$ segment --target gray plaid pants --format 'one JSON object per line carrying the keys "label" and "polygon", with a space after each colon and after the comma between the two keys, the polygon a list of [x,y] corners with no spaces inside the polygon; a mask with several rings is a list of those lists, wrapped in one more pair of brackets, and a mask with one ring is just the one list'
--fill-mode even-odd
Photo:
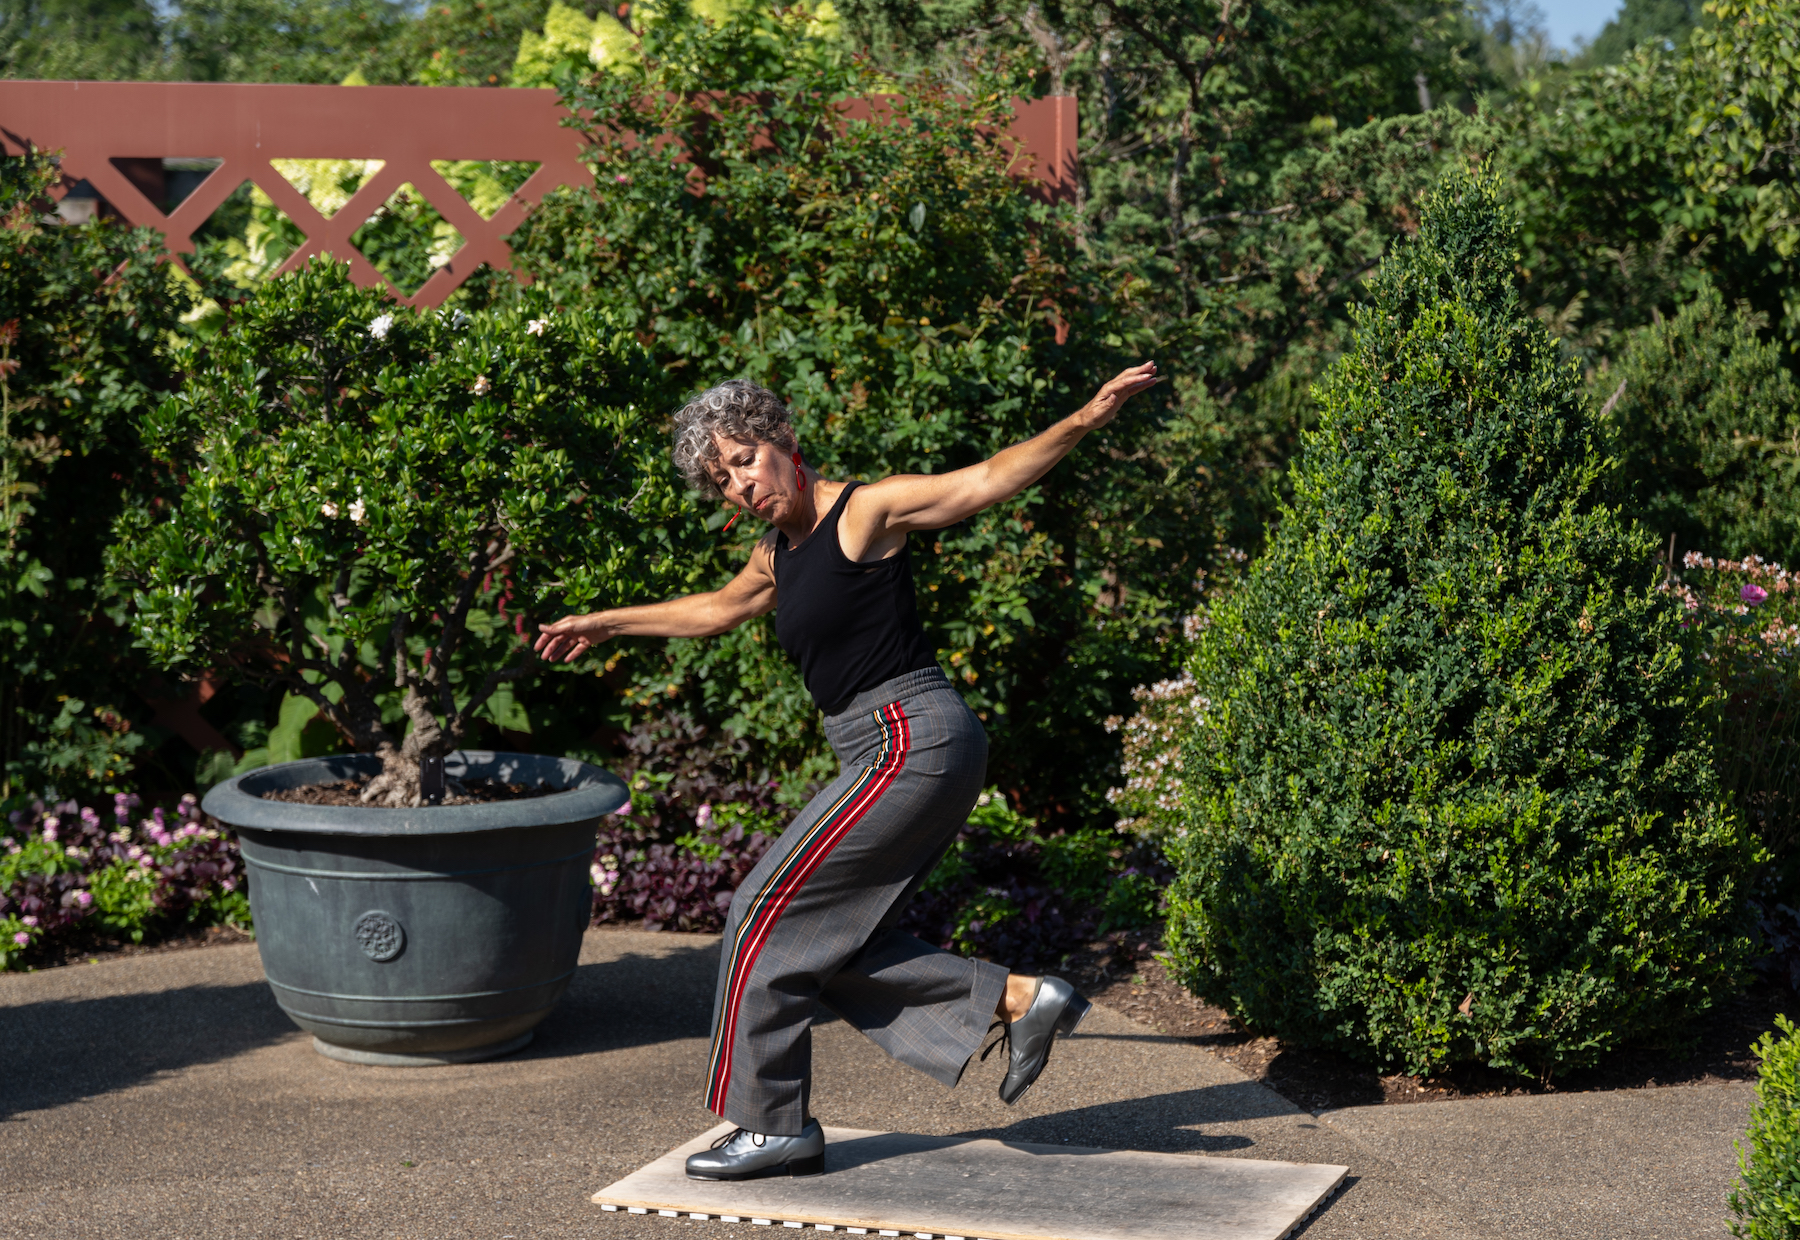
{"label": "gray plaid pants", "polygon": [[769,1135],[800,1135],[809,1113],[811,1026],[817,1003],[826,1006],[896,1059],[953,1086],[985,1035],[1005,988],[1007,969],[942,951],[893,928],[906,905],[952,842],[979,794],[986,769],[986,732],[938,668],[907,673],[859,696],[839,714],[824,718],[827,735],[843,770],[794,820],[737,891],[725,927],[708,1072],[708,1107],[735,1125]]}

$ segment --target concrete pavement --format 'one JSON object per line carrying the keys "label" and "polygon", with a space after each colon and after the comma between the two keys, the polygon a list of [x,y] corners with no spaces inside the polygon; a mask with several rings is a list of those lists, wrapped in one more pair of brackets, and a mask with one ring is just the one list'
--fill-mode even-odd
{"label": "concrete pavement", "polygon": [[[0,1238],[306,1238],[741,1240],[756,1229],[719,1223],[602,1214],[587,1196],[716,1122],[698,1103],[717,951],[713,937],[596,929],[588,934],[576,983],[529,1048],[500,1062],[429,1069],[366,1069],[321,1058],[273,1004],[252,945],[143,956],[0,978]],[[1299,1233],[1309,1240],[1343,1237],[1692,1237],[1724,1234],[1734,1138],[1744,1131],[1752,1090],[1737,1084],[1349,1109],[1313,1117],[1205,1051],[1099,1008],[1017,1109],[998,1103],[999,1057],[973,1065],[955,1092],[890,1061],[839,1021],[815,1029],[815,1113],[829,1125],[1350,1165],[1347,1187]]]}

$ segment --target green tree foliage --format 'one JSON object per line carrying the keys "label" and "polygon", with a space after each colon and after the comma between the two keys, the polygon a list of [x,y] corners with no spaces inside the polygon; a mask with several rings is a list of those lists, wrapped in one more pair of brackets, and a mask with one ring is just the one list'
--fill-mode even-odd
{"label": "green tree foliage", "polygon": [[1740,881],[1749,855],[1740,822],[1725,808],[1709,752],[1702,690],[1682,641],[1680,603],[1654,588],[1653,545],[1609,505],[1606,456],[1574,375],[1515,291],[1516,234],[1492,174],[1456,174],[1429,201],[1418,237],[1386,262],[1356,315],[1355,345],[1320,387],[1321,421],[1295,466],[1294,499],[1265,555],[1217,609],[1190,664],[1204,711],[1184,759],[1191,816],[1174,849],[1180,876],[1170,895],[1172,960],[1187,985],[1261,1029],[1302,1045],[1328,1045],[1420,1073],[1471,1060],[1547,1079],[1635,1038],[1671,1034],[1736,984],[1750,948]]}
{"label": "green tree foliage", "polygon": [[0,6],[0,77],[52,79],[238,81],[336,83],[357,71],[374,80],[391,78],[386,51],[411,24],[404,0],[199,0],[162,9],[139,0],[5,0]]}
{"label": "green tree foliage", "polygon": [[1462,114],[1431,106],[1464,99],[1496,83],[1477,62],[1479,35],[1459,3],[1364,3],[1347,0],[1255,0],[1223,6],[1203,0],[1068,0],[1050,5],[1013,0],[850,0],[841,7],[856,38],[881,49],[884,60],[929,63],[992,44],[1026,50],[1044,64],[1038,89],[1080,100],[1076,225],[1084,250],[1099,266],[1134,280],[1136,316],[1155,335],[1157,356],[1181,379],[1184,405],[1232,463],[1214,482],[1238,491],[1234,538],[1253,546],[1271,509],[1271,489],[1309,412],[1306,387],[1340,346],[1347,302],[1390,244],[1415,226],[1417,194],[1436,179],[1448,154],[1466,145]]}
{"label": "green tree foliage", "polygon": [[1800,392],[1777,347],[1758,338],[1755,318],[1742,307],[1728,309],[1717,290],[1707,286],[1673,318],[1633,332],[1616,368],[1597,374],[1593,394],[1608,402],[1610,432],[1631,490],[1631,511],[1675,558],[1692,549],[1739,559],[1755,554],[1786,564],[1800,564]]}
{"label": "green tree foliage", "polygon": [[[864,121],[840,114],[840,102],[890,92],[896,84],[816,30],[811,10],[739,11],[717,24],[671,11],[644,32],[637,66],[573,86],[570,106],[610,120],[590,155],[599,188],[550,199],[514,239],[520,263],[563,303],[604,306],[637,332],[687,388],[745,375],[791,401],[806,457],[828,476],[867,478],[959,468],[1029,436],[1075,407],[1128,356],[1124,322],[1134,294],[1104,287],[1083,267],[1066,214],[1033,201],[1029,185],[1009,173],[1003,134],[1015,83],[1001,65],[972,65],[960,88],[930,77],[907,81],[885,117]],[[991,729],[996,777],[1038,807],[1099,805],[1112,753],[1100,726],[1159,665],[1154,638],[1183,606],[1214,537],[1203,427],[1165,420],[1152,402],[1105,432],[1025,494],[957,527],[914,540],[924,620],[944,666]],[[814,709],[764,622],[716,640],[672,643],[640,672],[637,696],[692,691],[706,717],[772,746],[789,769],[816,772],[825,758]],[[714,579],[737,569],[757,532],[741,521],[707,568]],[[684,518],[718,531],[729,512]]]}
{"label": "green tree foliage", "polygon": [[1736,1218],[1731,1224],[1732,1235],[1750,1240],[1793,1240],[1800,1235],[1800,1032],[1786,1016],[1777,1016],[1777,1031],[1764,1033],[1753,1048],[1760,1061],[1757,1090],[1747,1135],[1748,1149],[1737,1143],[1740,1179],[1729,1202]]}
{"label": "green tree foliage", "polygon": [[162,62],[160,28],[156,11],[147,0],[4,0],[0,5],[0,76],[24,79],[113,79],[155,75]]}
{"label": "green tree foliage", "polygon": [[1585,67],[1618,63],[1629,53],[1642,45],[1669,51],[1680,46],[1702,19],[1702,7],[1698,0],[1625,0],[1619,9],[1584,50],[1579,62]]}
{"label": "green tree foliage", "polygon": [[155,235],[101,221],[78,227],[44,224],[45,190],[57,173],[48,158],[0,157],[0,520],[0,761],[4,763],[5,796],[19,790],[88,796],[114,792],[144,734],[131,728],[142,671],[120,658],[101,558],[115,517],[145,496],[152,479],[138,436],[138,421],[176,382],[167,341],[188,301],[161,265]]}
{"label": "green tree foliage", "polygon": [[[1694,114],[1687,131],[1698,139],[1686,168],[1705,192],[1735,189],[1747,200],[1747,210],[1733,219],[1733,232],[1753,251],[1766,245],[1774,255],[1773,270],[1786,272],[1800,253],[1800,35],[1800,0],[1715,0],[1706,7],[1715,22],[1694,35]],[[1800,295],[1789,273],[1784,298],[1790,331],[1800,336]]]}
{"label": "green tree foliage", "polygon": [[[159,76],[177,80],[336,84],[355,72],[372,81],[389,79],[387,49],[412,22],[405,0],[199,0],[171,7],[165,20],[166,64]],[[108,72],[104,77],[127,76]]]}
{"label": "green tree foliage", "polygon": [[441,0],[425,5],[418,17],[399,34],[382,69],[382,79],[417,83],[421,85],[474,86],[510,85],[521,37],[542,23],[547,8],[544,0]]}
{"label": "green tree foliage", "polygon": [[[1521,264],[1526,298],[1578,354],[1595,363],[1618,348],[1622,334],[1678,309],[1711,282],[1732,302],[1743,300],[1772,319],[1790,340],[1800,331],[1800,314],[1786,255],[1780,250],[1783,153],[1793,143],[1779,134],[1800,112],[1778,89],[1766,98],[1745,83],[1762,83],[1781,68],[1781,53],[1769,31],[1733,42],[1709,27],[1673,51],[1647,42],[1612,66],[1534,79],[1496,112],[1491,149],[1497,166],[1514,185],[1522,227]],[[1800,26],[1800,4],[1782,0],[1756,9],[1774,15],[1774,31]],[[1754,150],[1755,168],[1741,164]]]}
{"label": "green tree foliage", "polygon": [[418,795],[417,759],[457,748],[483,713],[501,724],[513,683],[535,669],[528,633],[548,613],[626,603],[678,583],[684,564],[668,555],[681,499],[656,420],[664,403],[660,382],[629,333],[602,312],[556,312],[528,298],[516,311],[418,316],[350,284],[346,267],[317,261],[300,274],[271,283],[248,301],[177,395],[146,422],[150,445],[187,477],[176,502],[159,513],[126,512],[111,557],[115,574],[139,587],[130,627],[160,665],[183,671],[227,664],[307,698],[356,748],[382,752],[387,769],[367,797],[401,805]]}

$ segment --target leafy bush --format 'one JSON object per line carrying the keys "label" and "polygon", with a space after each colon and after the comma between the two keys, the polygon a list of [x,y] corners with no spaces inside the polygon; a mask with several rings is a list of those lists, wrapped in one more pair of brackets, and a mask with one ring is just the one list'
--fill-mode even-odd
{"label": "leafy bush", "polygon": [[1609,430],[1631,492],[1631,512],[1676,556],[1697,548],[1738,559],[1754,555],[1800,564],[1800,392],[1777,347],[1758,338],[1756,319],[1742,307],[1728,309],[1716,288],[1708,282],[1676,316],[1632,332],[1617,365],[1596,374],[1592,391],[1610,405]]}
{"label": "leafy bush", "polygon": [[1169,876],[1156,851],[1109,828],[1043,829],[1038,821],[1020,814],[997,788],[982,793],[968,821],[902,917],[898,927],[947,950],[1000,962],[1021,971],[1057,966],[1073,952],[1103,938],[1119,943],[1146,934],[1159,918],[1160,893]]}
{"label": "leafy bush", "polygon": [[6,853],[0,857],[0,971],[49,948],[107,933],[137,942],[180,925],[231,924],[248,929],[250,916],[242,862],[231,834],[202,817],[196,797],[184,797],[171,815],[160,807],[132,822],[141,801],[134,794],[115,795],[110,829],[97,811],[72,801],[47,808],[42,802],[10,814],[0,834]]}
{"label": "leafy bush", "polygon": [[[1800,75],[1800,58],[1792,34],[1800,25],[1800,3],[1795,0],[1713,0],[1706,7],[1713,20],[1695,31],[1692,96],[1696,110],[1687,128],[1696,139],[1685,170],[1706,192],[1734,191],[1747,210],[1729,221],[1732,233],[1752,252],[1768,246],[1771,271],[1783,271],[1800,251]],[[1800,337],[1800,297],[1790,276],[1784,280],[1784,328],[1790,338]]]}
{"label": "leafy bush", "polygon": [[1794,1024],[1785,1016],[1776,1017],[1777,1032],[1765,1032],[1753,1048],[1760,1061],[1756,1103],[1751,1112],[1747,1151],[1742,1143],[1734,1143],[1738,1153],[1740,1181],[1731,1193],[1730,1204],[1737,1219],[1730,1224],[1733,1235],[1751,1240],[1793,1240],[1800,1235],[1800,1037]]}
{"label": "leafy bush", "polygon": [[162,666],[195,671],[223,664],[307,698],[351,745],[385,757],[367,799],[402,805],[418,797],[418,760],[459,746],[480,717],[507,727],[513,683],[536,670],[529,639],[535,616],[629,602],[682,581],[666,553],[681,544],[669,523],[683,508],[660,428],[661,388],[634,340],[603,313],[556,311],[527,297],[516,310],[415,315],[349,283],[346,267],[315,261],[303,272],[269,284],[243,305],[184,388],[146,421],[148,439],[187,479],[176,501],[160,514],[125,513],[110,557],[114,573],[137,586],[132,632]]}
{"label": "leafy bush", "polygon": [[[692,388],[740,375],[764,383],[793,404],[803,452],[830,477],[868,477],[959,468],[1026,437],[1082,401],[1127,345],[1129,295],[1084,264],[1066,211],[1045,207],[1011,171],[1004,135],[1020,65],[974,64],[959,87],[932,77],[907,82],[872,120],[843,114],[845,100],[892,94],[897,83],[816,32],[799,6],[774,16],[753,5],[706,22],[671,7],[643,30],[636,61],[570,84],[565,99],[578,113],[607,118],[588,153],[599,188],[550,197],[513,238],[519,262],[563,305],[600,305],[641,333],[658,360]],[[915,544],[922,617],[941,662],[991,731],[993,776],[1035,808],[1100,812],[1115,752],[1101,721],[1127,706],[1130,688],[1167,670],[1157,639],[1186,607],[1196,571],[1213,551],[1212,492],[1168,481],[1203,453],[1203,434],[1178,435],[1153,408],[1120,420],[1021,497]],[[720,638],[647,645],[632,667],[636,702],[663,703],[674,686],[688,710],[765,745],[791,798],[831,770],[813,706],[765,621]],[[704,565],[709,585],[738,568],[758,531],[720,511],[683,517],[719,547]]]}
{"label": "leafy bush", "polygon": [[0,155],[0,723],[0,802],[29,789],[59,797],[100,797],[121,790],[144,743],[143,668],[120,651],[109,612],[118,605],[103,571],[103,553],[117,514],[146,502],[155,482],[141,445],[137,422],[176,384],[170,339],[189,303],[181,287],[169,279],[156,234],[100,221],[76,227],[45,223],[46,189],[59,174],[50,158],[33,153],[18,157]]}
{"label": "leafy bush", "polygon": [[640,719],[626,739],[624,756],[614,764],[632,787],[631,809],[603,821],[593,872],[596,923],[643,919],[644,929],[720,930],[733,894],[793,814],[775,804],[776,783],[753,763],[751,743],[675,712],[653,712]]}
{"label": "leafy bush", "polygon": [[1514,288],[1515,230],[1492,174],[1455,175],[1429,199],[1418,236],[1385,262],[1356,318],[1355,345],[1320,388],[1321,421],[1295,468],[1294,499],[1265,555],[1214,609],[1189,666],[1206,705],[1182,765],[1192,812],[1172,850],[1180,876],[1170,896],[1171,961],[1189,987],[1259,1028],[1300,1045],[1330,1046],[1422,1074],[1468,1060],[1548,1079],[1632,1039],[1671,1034],[1737,984],[1751,949],[1743,885],[1751,850],[1712,769],[1704,684],[1687,651],[1679,601],[1655,587],[1652,542],[1609,508],[1606,459],[1575,375]]}

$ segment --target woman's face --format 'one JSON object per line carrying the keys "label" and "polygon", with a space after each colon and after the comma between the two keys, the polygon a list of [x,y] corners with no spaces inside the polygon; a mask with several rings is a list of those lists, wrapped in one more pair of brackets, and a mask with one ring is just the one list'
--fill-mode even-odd
{"label": "woman's face", "polygon": [[796,467],[792,459],[793,453],[768,442],[749,442],[718,436],[715,440],[720,455],[711,467],[714,480],[728,503],[746,510],[768,522],[778,524],[798,514],[802,494],[796,484]]}

